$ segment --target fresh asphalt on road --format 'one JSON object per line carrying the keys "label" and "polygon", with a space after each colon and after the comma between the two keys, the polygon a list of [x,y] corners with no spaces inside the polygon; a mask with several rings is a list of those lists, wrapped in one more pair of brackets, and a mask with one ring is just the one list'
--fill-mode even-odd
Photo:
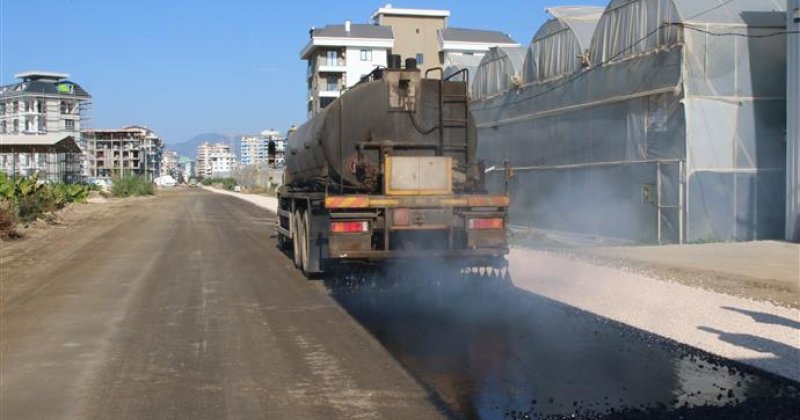
{"label": "fresh asphalt on road", "polygon": [[449,278],[431,274],[437,267],[397,268],[384,278],[337,277],[308,282],[293,268],[290,259],[275,248],[273,214],[240,200],[195,189],[172,192],[140,203],[81,232],[82,241],[56,243],[33,258],[24,276],[39,286],[2,310],[0,374],[0,419],[163,419],[342,418],[534,417],[665,418],[796,418],[800,408],[797,385],[708,355],[514,288],[506,279],[480,276]]}

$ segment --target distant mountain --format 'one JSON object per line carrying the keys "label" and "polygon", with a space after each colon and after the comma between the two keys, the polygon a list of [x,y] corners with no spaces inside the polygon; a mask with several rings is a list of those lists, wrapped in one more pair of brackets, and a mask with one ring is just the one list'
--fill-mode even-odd
{"label": "distant mountain", "polygon": [[167,150],[178,152],[179,156],[195,159],[198,146],[205,142],[216,143],[225,143],[232,146],[232,150],[238,158],[240,155],[240,136],[230,136],[218,133],[203,133],[195,136],[188,140],[183,142],[165,145]]}

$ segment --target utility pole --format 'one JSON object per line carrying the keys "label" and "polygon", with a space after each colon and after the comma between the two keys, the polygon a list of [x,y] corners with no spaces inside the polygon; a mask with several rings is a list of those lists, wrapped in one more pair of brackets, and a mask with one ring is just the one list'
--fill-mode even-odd
{"label": "utility pole", "polygon": [[800,243],[800,0],[787,0],[787,99],[786,154],[787,158],[786,175],[786,240]]}

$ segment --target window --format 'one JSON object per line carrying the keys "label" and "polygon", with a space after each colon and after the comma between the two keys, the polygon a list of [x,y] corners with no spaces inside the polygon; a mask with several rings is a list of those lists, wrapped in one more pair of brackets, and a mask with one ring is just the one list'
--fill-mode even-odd
{"label": "window", "polygon": [[418,65],[420,65],[424,64],[424,54],[420,53],[417,53],[416,56],[416,60]]}
{"label": "window", "polygon": [[365,61],[370,62],[372,61],[372,50],[364,49],[363,48],[360,52],[361,56],[361,61]]}
{"label": "window", "polygon": [[70,119],[66,119],[68,120],[65,120],[65,130],[68,131],[75,131],[75,120]]}
{"label": "window", "polygon": [[330,50],[328,51],[327,52],[327,66],[337,66],[338,64],[338,52],[334,50]]}
{"label": "window", "polygon": [[335,98],[323,97],[324,98],[320,98],[320,109],[323,109],[333,102]]}
{"label": "window", "polygon": [[1,133],[5,134],[7,131],[7,123],[6,121],[2,121],[1,123],[0,121],[0,133]]}
{"label": "window", "polygon": [[327,77],[326,86],[326,90],[329,91],[338,91],[338,77],[335,75],[328,75]]}

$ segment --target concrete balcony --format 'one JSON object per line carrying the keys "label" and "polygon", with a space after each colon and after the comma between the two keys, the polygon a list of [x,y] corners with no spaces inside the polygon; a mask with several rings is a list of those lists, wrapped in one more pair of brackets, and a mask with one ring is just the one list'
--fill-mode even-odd
{"label": "concrete balcony", "polygon": [[321,72],[330,73],[345,73],[347,69],[345,64],[341,63],[343,64],[331,65],[320,65],[317,70],[318,72],[323,73]]}
{"label": "concrete balcony", "polygon": [[329,90],[321,90],[317,93],[319,97],[338,98],[340,95],[340,91],[336,90],[335,91]]}

